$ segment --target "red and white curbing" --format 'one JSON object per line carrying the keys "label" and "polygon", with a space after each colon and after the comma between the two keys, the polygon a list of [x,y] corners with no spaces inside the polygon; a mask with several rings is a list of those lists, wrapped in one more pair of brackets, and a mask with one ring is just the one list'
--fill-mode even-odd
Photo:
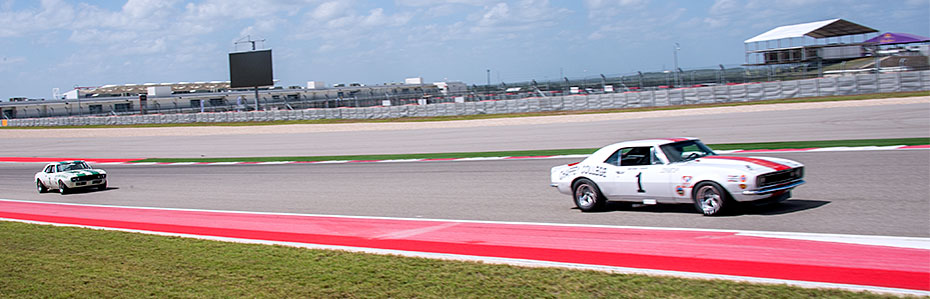
{"label": "red and white curbing", "polygon": [[[103,159],[81,158],[45,158],[39,157],[35,158],[17,157],[0,157],[0,163],[46,163],[70,160],[81,160],[100,165],[133,165],[142,166],[165,165],[175,166],[182,165],[270,165],[293,164],[336,164],[359,163],[392,163],[415,162],[453,162],[476,161],[518,160],[535,159],[583,159],[589,155],[551,155],[549,156],[512,156],[490,157],[455,158],[419,159],[356,160],[305,161],[280,161],[258,162],[131,162],[143,159]],[[766,153],[805,152],[832,152],[865,151],[914,150],[930,150],[930,145],[897,145],[895,146],[876,146],[805,148],[795,149],[767,149],[745,150],[719,150],[714,152],[721,154]]]}
{"label": "red and white curbing", "polygon": [[[82,227],[236,242],[279,245],[418,257],[459,260],[538,267],[559,267],[625,273],[756,282],[922,296],[930,295],[930,265],[924,262],[930,249],[929,238],[855,235],[650,227],[407,218],[205,210],[56,203],[0,199],[0,221],[9,221]],[[705,252],[727,252],[725,259]]]}

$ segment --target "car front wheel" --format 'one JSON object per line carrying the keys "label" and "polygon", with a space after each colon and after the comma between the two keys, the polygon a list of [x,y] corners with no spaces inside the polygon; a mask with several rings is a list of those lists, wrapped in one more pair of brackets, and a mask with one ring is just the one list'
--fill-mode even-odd
{"label": "car front wheel", "polygon": [[696,208],[706,216],[711,216],[720,215],[729,209],[732,204],[729,203],[728,195],[720,185],[712,182],[702,182],[694,188],[693,198]]}
{"label": "car front wheel", "polygon": [[48,191],[48,188],[44,186],[41,182],[41,180],[36,180],[37,190],[39,194],[44,193]]}
{"label": "car front wheel", "polygon": [[63,181],[59,181],[58,184],[59,193],[63,195],[68,193],[69,191],[67,185],[65,185]]}
{"label": "car front wheel", "polygon": [[595,183],[587,179],[580,179],[574,185],[573,190],[574,190],[573,194],[574,202],[579,209],[584,212],[589,212],[602,210],[606,204],[606,200]]}

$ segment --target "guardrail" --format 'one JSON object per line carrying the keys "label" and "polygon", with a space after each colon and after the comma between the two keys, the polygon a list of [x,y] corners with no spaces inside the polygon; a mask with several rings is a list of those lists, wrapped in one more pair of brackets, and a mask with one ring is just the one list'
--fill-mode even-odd
{"label": "guardrail", "polygon": [[801,80],[769,82],[631,92],[536,97],[517,99],[452,102],[419,105],[413,104],[396,106],[345,108],[319,108],[267,111],[198,113],[188,114],[166,114],[16,119],[5,120],[5,126],[27,127],[38,126],[70,126],[187,123],[277,121],[331,119],[374,119],[516,113],[554,111],[568,111],[666,106],[754,101],[806,97],[846,95],[930,90],[930,71],[854,75]]}

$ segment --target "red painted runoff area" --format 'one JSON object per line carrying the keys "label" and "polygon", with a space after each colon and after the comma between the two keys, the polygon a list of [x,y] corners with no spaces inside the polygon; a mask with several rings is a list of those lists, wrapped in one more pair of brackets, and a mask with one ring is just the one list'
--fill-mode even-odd
{"label": "red painted runoff area", "polygon": [[912,146],[902,146],[901,149],[930,149],[930,145],[914,145]]}
{"label": "red painted runoff area", "polygon": [[32,163],[50,163],[55,162],[66,161],[83,160],[89,163],[126,163],[132,161],[139,160],[141,159],[105,159],[83,158],[65,158],[43,157],[0,157],[0,162]]}
{"label": "red painted runoff area", "polygon": [[293,215],[74,205],[0,200],[0,218],[62,224],[256,240],[474,256],[699,273],[905,289],[930,291],[930,250],[910,248],[774,238],[742,235],[738,232],[671,230],[636,228],[470,222],[301,215]]}

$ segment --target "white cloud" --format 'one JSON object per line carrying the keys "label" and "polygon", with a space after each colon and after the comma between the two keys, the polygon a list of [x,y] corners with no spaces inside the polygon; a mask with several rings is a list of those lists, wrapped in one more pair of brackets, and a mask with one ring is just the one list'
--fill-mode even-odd
{"label": "white cloud", "polygon": [[41,0],[40,7],[36,10],[32,10],[14,11],[10,10],[11,4],[4,4],[6,8],[0,12],[0,37],[15,37],[24,36],[49,30],[64,29],[74,19],[75,15],[73,6],[60,0]]}
{"label": "white cloud", "polygon": [[458,4],[476,6],[481,6],[486,5],[492,2],[491,0],[396,0],[396,4],[401,6],[420,7],[437,6],[453,4]]}
{"label": "white cloud", "polygon": [[741,6],[737,0],[716,0],[709,10],[709,14],[712,15],[728,14],[741,11]]}
{"label": "white cloud", "polygon": [[520,0],[512,6],[508,3],[502,2],[489,6],[484,7],[483,11],[475,16],[468,18],[475,22],[474,26],[470,28],[470,33],[490,34],[507,39],[511,39],[516,36],[514,33],[534,31],[538,29],[553,26],[570,14],[570,10],[563,8],[557,8],[552,6],[548,0]]}
{"label": "white cloud", "polygon": [[612,39],[620,39],[644,41],[640,38],[633,39],[632,37],[649,37],[653,39],[661,39],[668,38],[670,33],[682,26],[684,16],[688,11],[684,8],[668,4],[660,8],[619,10],[612,11],[608,9],[601,12],[589,11],[589,20],[602,25],[587,35],[589,40]]}
{"label": "white cloud", "polygon": [[645,9],[649,4],[650,0],[585,0],[584,5],[589,13],[589,18],[596,19],[608,19],[627,12]]}
{"label": "white cloud", "polygon": [[329,1],[321,4],[308,15],[318,21],[322,21],[334,19],[334,18],[345,15],[351,7],[350,2],[344,1]]}
{"label": "white cloud", "polygon": [[373,49],[382,48],[393,38],[384,33],[390,30],[394,35],[404,30],[403,26],[407,24],[413,18],[413,14],[408,12],[401,12],[393,14],[387,14],[381,7],[370,9],[365,14],[358,11],[359,6],[349,2],[341,1],[332,1],[322,3],[305,15],[305,22],[296,35],[302,39],[319,41],[318,51],[325,52],[340,49],[357,49],[364,41],[368,47]]}

